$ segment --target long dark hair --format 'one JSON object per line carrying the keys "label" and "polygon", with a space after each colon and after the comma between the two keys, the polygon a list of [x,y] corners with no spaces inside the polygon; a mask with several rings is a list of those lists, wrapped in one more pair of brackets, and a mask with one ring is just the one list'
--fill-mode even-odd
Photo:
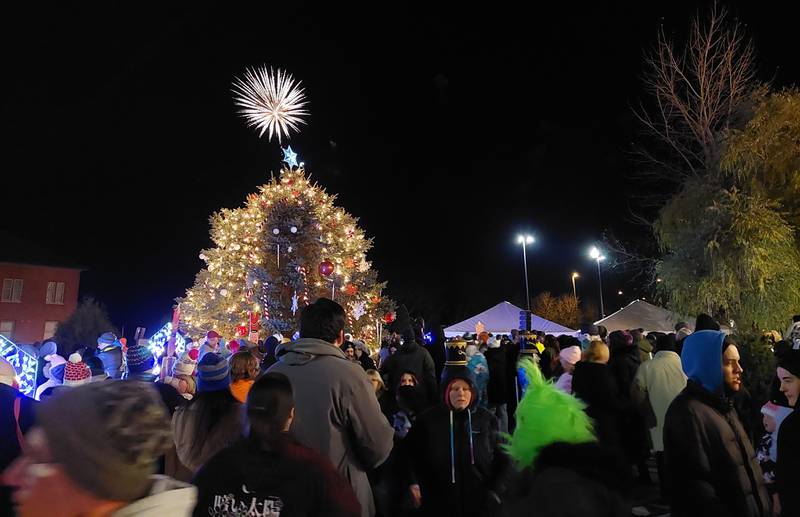
{"label": "long dark hair", "polygon": [[240,403],[231,393],[229,389],[214,391],[198,391],[187,406],[195,411],[196,426],[195,426],[191,449],[192,455],[199,455],[208,438],[219,423],[224,419],[239,409]]}
{"label": "long dark hair", "polygon": [[263,375],[256,380],[249,392],[247,400],[247,414],[250,427],[249,439],[263,450],[277,451],[281,450],[281,445],[288,437],[284,430],[294,407],[293,392],[290,380],[282,373],[272,372]]}

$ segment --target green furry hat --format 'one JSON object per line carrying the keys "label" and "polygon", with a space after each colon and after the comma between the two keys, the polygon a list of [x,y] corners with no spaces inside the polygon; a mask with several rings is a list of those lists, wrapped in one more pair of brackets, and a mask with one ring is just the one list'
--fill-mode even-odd
{"label": "green furry hat", "polygon": [[556,442],[563,442],[575,444],[595,441],[591,421],[584,411],[585,405],[576,398],[559,390],[544,378],[537,365],[530,361],[519,361],[528,382],[526,391],[516,410],[516,427],[513,435],[507,436],[508,442],[504,447],[510,456],[514,459],[517,469],[521,470],[533,464],[540,451],[545,447]]}

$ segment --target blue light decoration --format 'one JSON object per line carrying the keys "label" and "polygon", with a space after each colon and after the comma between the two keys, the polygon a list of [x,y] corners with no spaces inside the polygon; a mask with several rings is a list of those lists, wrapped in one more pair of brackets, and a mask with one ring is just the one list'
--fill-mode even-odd
{"label": "blue light decoration", "polygon": [[284,156],[283,160],[290,168],[298,166],[297,158],[297,154],[292,150],[291,146],[287,146],[287,148],[282,148]]}
{"label": "blue light decoration", "polygon": [[[172,332],[172,326],[171,322],[168,322],[148,340],[148,347],[155,358],[160,359],[165,353],[167,344]],[[176,335],[175,350],[175,355],[179,356],[184,352],[186,341],[182,334],[179,331]]]}
{"label": "blue light decoration", "polygon": [[19,391],[32,399],[35,395],[38,367],[38,362],[36,357],[26,352],[10,340],[4,336],[0,335],[0,356],[4,357],[16,370],[19,383]]}
{"label": "blue light decoration", "polygon": [[434,339],[432,333],[430,332],[426,332],[424,335],[424,341],[428,344],[429,344],[433,343]]}

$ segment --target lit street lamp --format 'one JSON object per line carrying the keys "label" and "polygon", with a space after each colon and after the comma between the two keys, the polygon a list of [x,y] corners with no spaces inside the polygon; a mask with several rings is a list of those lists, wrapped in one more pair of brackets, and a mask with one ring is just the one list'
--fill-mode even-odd
{"label": "lit street lamp", "polygon": [[605,318],[602,286],[602,282],[600,262],[606,258],[602,253],[596,246],[592,246],[589,252],[589,256],[596,261],[597,266],[600,298],[601,318]]}
{"label": "lit street lamp", "polygon": [[576,304],[577,306],[577,300],[576,283],[576,279],[580,277],[580,276],[577,272],[573,272],[571,275],[572,286],[573,288],[573,292]]}
{"label": "lit street lamp", "polygon": [[535,241],[534,237],[530,235],[518,235],[517,239],[517,243],[522,245],[523,255],[524,272],[525,282],[525,286],[527,309],[529,311],[531,310],[530,299],[530,295],[528,279],[528,272],[527,263],[526,248],[528,244],[533,244]]}

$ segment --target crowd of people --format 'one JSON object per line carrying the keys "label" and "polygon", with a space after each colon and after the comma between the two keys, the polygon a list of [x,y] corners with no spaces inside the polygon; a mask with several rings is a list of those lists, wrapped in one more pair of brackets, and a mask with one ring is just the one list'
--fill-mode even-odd
{"label": "crowd of people", "polygon": [[53,344],[42,355],[42,381],[33,399],[18,393],[14,366],[0,358],[0,512],[22,515],[373,516],[630,516],[633,489],[653,482],[648,464],[655,462],[661,500],[677,516],[800,516],[800,496],[796,488],[800,469],[800,417],[795,409],[800,391],[800,316],[784,335],[769,334],[762,344],[775,350],[773,392],[761,409],[764,429],[751,426],[749,400],[742,397],[744,379],[739,347],[710,317],[701,314],[693,328],[679,323],[673,333],[616,330],[588,325],[576,336],[512,330],[502,336],[484,332],[446,340],[441,331],[427,340],[422,319],[412,319],[402,306],[375,354],[363,342],[345,333],[345,310],[332,300],[320,299],[301,309],[297,340],[272,335],[262,342],[237,340],[226,343],[214,330],[171,361],[158,362],[144,340],[127,346],[109,332],[99,336],[96,347],[61,357]]}

